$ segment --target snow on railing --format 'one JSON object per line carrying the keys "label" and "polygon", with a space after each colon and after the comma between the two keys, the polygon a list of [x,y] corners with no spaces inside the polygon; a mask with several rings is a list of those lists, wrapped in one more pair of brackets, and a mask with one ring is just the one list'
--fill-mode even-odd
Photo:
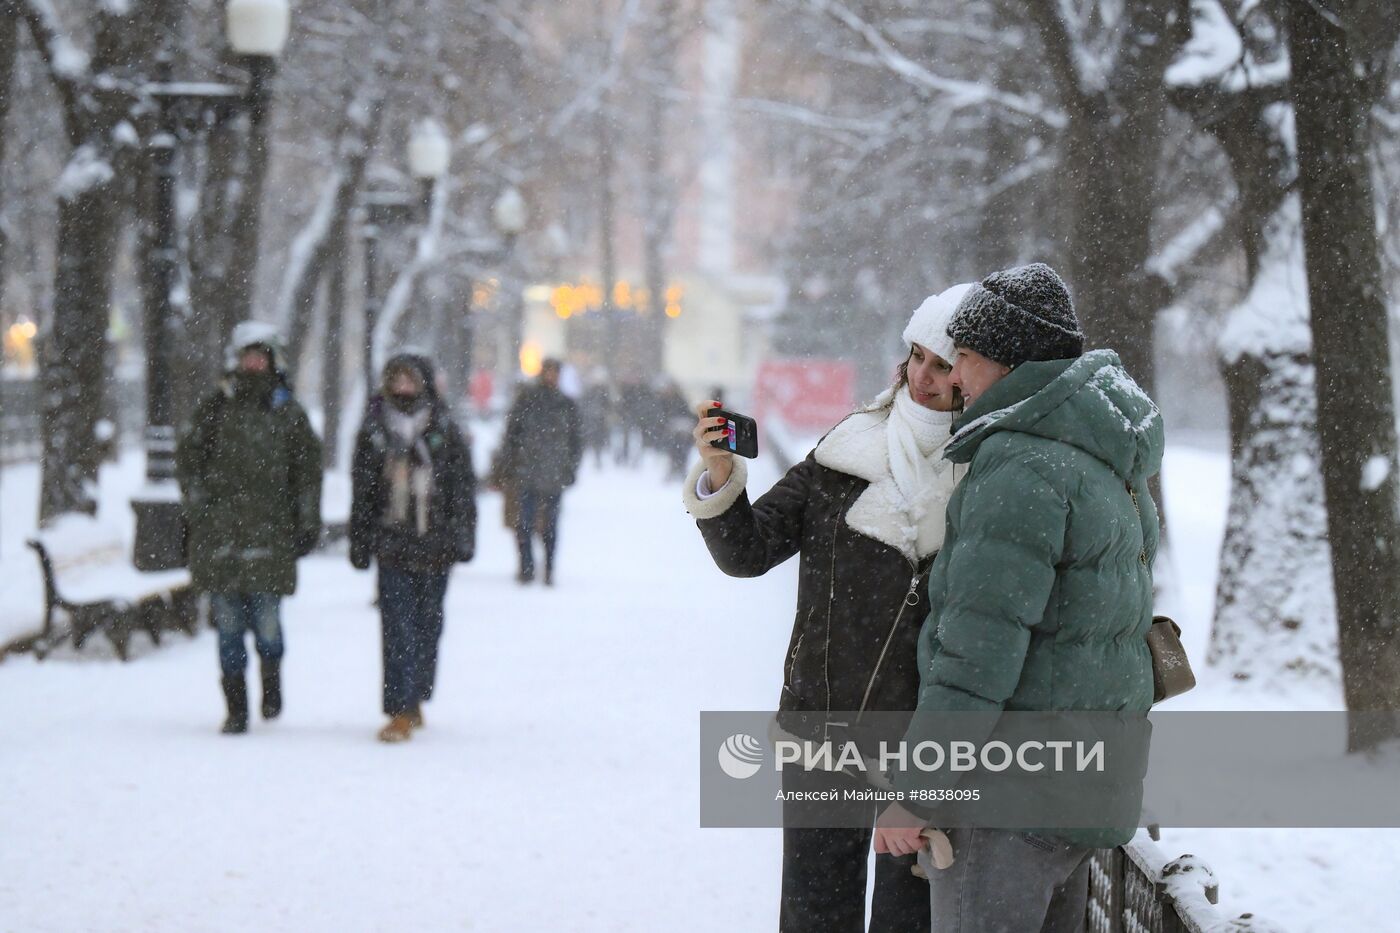
{"label": "snow on railing", "polygon": [[1195,855],[1184,855],[1171,861],[1143,830],[1133,840],[1119,848],[1100,850],[1091,858],[1087,930],[1091,933],[1265,933],[1283,933],[1282,928],[1249,913],[1227,920],[1217,909],[1218,881],[1209,867]]}

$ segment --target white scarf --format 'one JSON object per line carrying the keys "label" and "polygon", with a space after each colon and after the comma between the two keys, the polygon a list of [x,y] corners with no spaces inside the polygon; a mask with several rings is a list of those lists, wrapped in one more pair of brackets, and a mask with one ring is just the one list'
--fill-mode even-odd
{"label": "white scarf", "polygon": [[915,403],[906,388],[883,393],[869,408],[852,414],[829,433],[816,448],[815,458],[822,465],[866,480],[870,484],[847,511],[846,522],[854,531],[894,547],[911,560],[920,560],[937,551],[943,543],[946,505],[963,471],[942,457],[950,436],[954,413],[933,411]]}
{"label": "white scarf", "polygon": [[433,481],[431,453],[424,437],[431,415],[431,408],[425,405],[417,411],[408,414],[390,406],[386,410],[386,426],[397,437],[398,443],[392,445],[385,463],[385,471],[389,486],[387,517],[391,524],[402,525],[409,521],[409,510],[413,509],[413,526],[420,537],[427,533],[429,524],[429,507]]}

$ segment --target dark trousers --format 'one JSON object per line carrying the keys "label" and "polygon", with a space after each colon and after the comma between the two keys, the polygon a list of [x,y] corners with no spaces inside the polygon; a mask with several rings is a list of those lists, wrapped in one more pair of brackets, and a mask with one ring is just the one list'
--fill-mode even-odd
{"label": "dark trousers", "polygon": [[[872,804],[866,806],[871,824],[859,829],[785,828],[783,834],[782,886],[779,925],[780,933],[863,933],[867,930],[865,909],[868,866],[877,807]],[[875,880],[869,927],[870,933],[927,933],[930,929],[930,894],[928,882],[911,874],[914,856],[875,855]],[[784,822],[802,823],[801,804],[784,804]],[[783,771],[784,790],[803,789],[801,773]],[[831,779],[822,777],[823,786],[831,786]],[[850,778],[850,787],[864,786]]]}
{"label": "dark trousers", "polygon": [[247,665],[246,635],[250,630],[253,634],[256,649],[262,663],[279,662],[285,652],[280,619],[280,596],[267,593],[217,592],[210,594],[211,619],[218,632],[218,648],[221,670],[225,677],[243,676]]}
{"label": "dark trousers", "polygon": [[550,493],[526,489],[521,489],[518,495],[519,509],[516,527],[517,544],[519,549],[521,573],[530,575],[534,573],[533,532],[538,521],[543,541],[546,568],[553,569],[562,492]]}
{"label": "dark trousers", "polygon": [[383,710],[389,716],[406,714],[431,698],[435,680],[439,642],[443,627],[447,572],[417,573],[381,566],[378,573],[379,606],[381,614],[383,669],[384,678]]}

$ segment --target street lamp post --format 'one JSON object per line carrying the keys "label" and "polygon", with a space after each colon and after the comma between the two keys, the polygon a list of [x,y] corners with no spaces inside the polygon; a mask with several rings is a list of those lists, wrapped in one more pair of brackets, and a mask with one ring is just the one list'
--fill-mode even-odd
{"label": "street lamp post", "polygon": [[[496,199],[492,207],[492,222],[503,238],[501,261],[503,290],[511,271],[507,268],[512,260],[519,235],[524,231],[529,219],[528,207],[519,190],[512,186],[506,188]],[[513,287],[508,290],[507,337],[510,349],[509,359],[501,361],[505,371],[501,375],[508,377],[512,385],[519,370],[524,328],[524,306],[522,289]]]}
{"label": "street lamp post", "polygon": [[230,0],[227,10],[227,36],[232,48],[251,63],[248,86],[207,83],[182,83],[172,80],[172,53],[167,45],[158,55],[156,82],[145,88],[158,106],[158,129],[149,144],[153,181],[155,234],[147,257],[152,292],[144,310],[146,353],[146,487],[132,502],[136,517],[133,563],[139,571],[171,570],[185,563],[179,492],[174,480],[176,439],[171,392],[172,325],[180,259],[176,231],[175,150],[183,123],[202,122],[208,115],[220,120],[250,109],[256,125],[265,106],[272,60],[285,46],[291,14],[287,0]]}
{"label": "street lamp post", "polygon": [[450,164],[450,142],[445,131],[437,121],[427,118],[417,124],[408,142],[407,155],[410,171],[419,186],[417,198],[390,190],[371,190],[361,197],[359,204],[363,217],[361,234],[364,246],[365,281],[363,358],[362,362],[367,398],[375,382],[375,337],[383,301],[379,279],[379,243],[385,228],[406,226],[427,221],[436,184],[447,172]]}
{"label": "street lamp post", "polygon": [[249,76],[241,109],[248,116],[246,169],[243,174],[243,191],[238,202],[236,224],[233,230],[233,247],[226,279],[230,295],[222,304],[221,334],[228,334],[238,322],[252,317],[257,267],[262,196],[268,161],[268,115],[277,59],[285,47],[290,31],[290,10],[288,0],[230,0],[226,9],[226,29],[230,47]]}

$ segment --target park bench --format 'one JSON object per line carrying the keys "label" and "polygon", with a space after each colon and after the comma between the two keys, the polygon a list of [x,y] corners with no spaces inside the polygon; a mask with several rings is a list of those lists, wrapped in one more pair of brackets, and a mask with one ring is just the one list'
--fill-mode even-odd
{"label": "park bench", "polygon": [[164,632],[179,630],[193,636],[196,630],[198,601],[186,570],[142,574],[132,566],[130,546],[123,536],[91,519],[69,518],[60,530],[42,533],[27,542],[37,555],[44,581],[45,603],[42,630],[12,646],[12,650],[29,650],[41,658],[66,641],[78,649],[95,633],[103,634],[120,658],[127,661],[131,634],[143,630],[158,644]]}

